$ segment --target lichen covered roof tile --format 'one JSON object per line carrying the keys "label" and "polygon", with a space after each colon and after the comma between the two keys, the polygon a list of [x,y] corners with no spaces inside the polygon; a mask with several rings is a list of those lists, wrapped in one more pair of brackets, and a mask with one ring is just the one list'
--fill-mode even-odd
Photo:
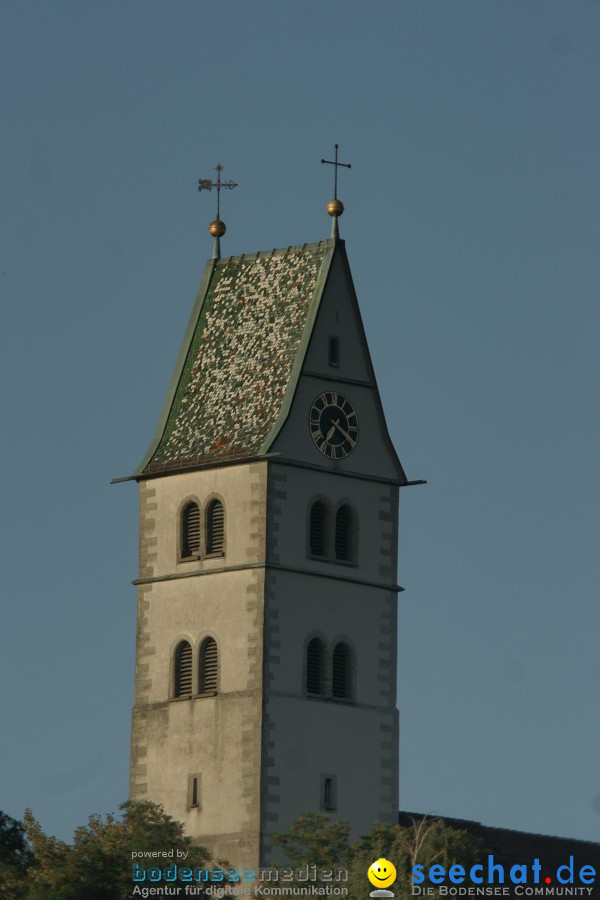
{"label": "lichen covered roof tile", "polygon": [[327,247],[322,243],[273,253],[223,259],[216,264],[192,339],[161,438],[144,472],[148,473],[258,454],[279,415],[302,339]]}

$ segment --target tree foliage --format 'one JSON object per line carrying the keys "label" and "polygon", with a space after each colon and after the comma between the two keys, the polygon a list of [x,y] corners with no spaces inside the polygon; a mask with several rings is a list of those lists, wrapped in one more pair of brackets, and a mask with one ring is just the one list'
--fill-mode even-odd
{"label": "tree foliage", "polygon": [[397,871],[397,881],[391,886],[396,898],[406,900],[411,896],[411,873],[414,865],[421,864],[427,869],[436,862],[448,869],[450,865],[457,863],[469,868],[482,853],[481,843],[465,831],[452,828],[439,819],[415,816],[410,826],[375,824],[370,832],[354,843],[349,842],[350,829],[347,823],[330,821],[326,814],[305,814],[297,820],[287,834],[274,836],[274,842],[286,855],[291,864],[296,867],[313,864],[336,868],[343,867],[348,869],[349,900],[362,900],[372,890],[367,878],[367,869],[376,859],[383,858],[392,861]]}
{"label": "tree foliage", "polygon": [[[132,852],[170,851],[176,849],[187,853],[185,867],[209,867],[209,854],[184,834],[182,825],[167,815],[161,807],[149,802],[128,802],[119,807],[120,815],[91,816],[87,824],[76,829],[72,843],[68,844],[45,834],[31,812],[26,810],[23,824],[0,812],[0,898],[9,900],[123,900],[132,896]],[[332,821],[325,813],[309,813],[298,818],[288,833],[274,836],[274,843],[286,857],[287,863],[295,868],[306,866],[332,870],[347,869],[349,900],[364,900],[370,891],[366,870],[380,856],[389,859],[397,868],[397,879],[392,888],[397,900],[410,898],[411,872],[414,864],[422,864],[427,869],[436,862],[447,868],[455,862],[469,868],[483,851],[478,841],[463,831],[449,827],[442,820],[416,817],[410,826],[390,826],[376,823],[370,832],[354,843],[350,843],[350,826],[344,821]],[[137,860],[141,866],[167,868],[171,859],[145,857]],[[328,883],[332,878],[320,878],[317,872],[317,883]]]}
{"label": "tree foliage", "polygon": [[25,834],[23,824],[0,811],[0,897],[14,898],[16,900],[24,896],[26,873],[33,859]]}
{"label": "tree foliage", "polygon": [[296,867],[308,864],[324,867],[341,866],[348,860],[350,851],[349,841],[350,829],[348,823],[341,821],[331,821],[325,813],[306,813],[295,820],[288,834],[273,834],[273,842],[283,850],[288,860]]}
{"label": "tree foliage", "polygon": [[[94,900],[124,900],[132,895],[132,851],[169,851],[175,848],[187,852],[186,867],[206,867],[210,858],[207,850],[194,844],[189,836],[184,835],[183,826],[166,814],[161,806],[145,801],[124,803],[119,807],[121,815],[91,816],[87,825],[76,828],[72,845],[45,834],[29,809],[25,812],[23,826],[18,823],[24,843],[23,852],[29,855],[25,858],[21,854],[24,863],[10,885],[6,881],[0,896],[16,900]],[[165,858],[145,858],[137,861],[144,867],[157,866],[164,869],[171,861]]]}

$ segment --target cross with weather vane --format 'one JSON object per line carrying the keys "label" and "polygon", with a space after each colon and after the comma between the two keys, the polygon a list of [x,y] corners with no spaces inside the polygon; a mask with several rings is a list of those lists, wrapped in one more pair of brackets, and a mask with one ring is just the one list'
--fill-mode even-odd
{"label": "cross with weather vane", "polygon": [[234,181],[221,181],[221,173],[224,167],[219,163],[214,167],[217,172],[217,180],[205,179],[198,179],[198,191],[216,189],[217,193],[217,210],[215,220],[210,223],[209,228],[209,232],[215,237],[215,245],[213,254],[213,258],[220,258],[220,237],[224,235],[226,231],[225,223],[220,218],[220,195],[221,189],[232,189],[238,186]]}
{"label": "cross with weather vane", "polygon": [[335,144],[335,160],[331,160],[321,159],[321,163],[330,164],[334,166],[334,198],[328,203],[326,208],[329,215],[333,217],[332,228],[332,238],[339,238],[338,217],[344,212],[344,206],[337,196],[337,186],[338,170],[339,166],[351,168],[351,164],[338,162],[338,144]]}

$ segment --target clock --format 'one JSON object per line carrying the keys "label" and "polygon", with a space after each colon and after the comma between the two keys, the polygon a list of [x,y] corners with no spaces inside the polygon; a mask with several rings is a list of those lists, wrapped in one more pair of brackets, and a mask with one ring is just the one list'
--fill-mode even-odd
{"label": "clock", "polygon": [[309,418],[309,425],[312,439],[319,451],[330,459],[341,459],[347,457],[352,451],[356,445],[359,431],[357,414],[350,401],[340,394],[334,391],[325,391],[316,398],[311,407]]}

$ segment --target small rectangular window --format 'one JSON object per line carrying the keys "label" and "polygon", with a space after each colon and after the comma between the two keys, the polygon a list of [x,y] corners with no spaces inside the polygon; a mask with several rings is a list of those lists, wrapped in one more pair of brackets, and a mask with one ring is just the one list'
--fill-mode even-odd
{"label": "small rectangular window", "polygon": [[340,361],[340,341],[338,337],[329,337],[329,365],[335,367],[339,367]]}
{"label": "small rectangular window", "polygon": [[188,777],[188,808],[199,808],[201,805],[201,796],[200,792],[201,788],[201,778],[200,774],[193,774]]}
{"label": "small rectangular window", "polygon": [[335,776],[327,774],[321,774],[321,809],[325,811],[335,811],[337,808],[337,785]]}

